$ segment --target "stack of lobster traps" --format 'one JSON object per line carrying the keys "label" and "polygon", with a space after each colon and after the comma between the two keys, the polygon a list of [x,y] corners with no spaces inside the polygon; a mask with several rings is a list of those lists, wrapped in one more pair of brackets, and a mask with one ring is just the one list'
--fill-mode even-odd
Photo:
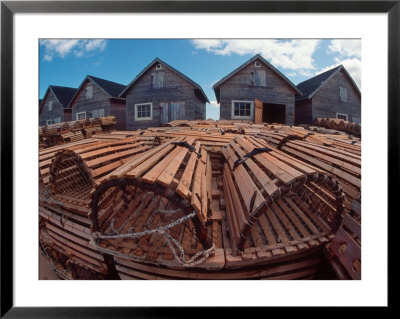
{"label": "stack of lobster traps", "polygon": [[[254,134],[221,133],[213,129],[215,125],[208,123],[199,123],[189,126],[172,126],[129,132],[115,132],[97,135],[85,140],[41,151],[39,159],[40,176],[40,243],[65,278],[94,279],[311,279],[316,277],[325,246],[329,246],[330,261],[336,262],[338,274],[348,263],[345,254],[339,257],[344,232],[355,231],[354,224],[349,223],[351,208],[348,192],[355,198],[360,174],[360,156],[353,147],[360,146],[321,135],[305,133],[301,129],[282,126],[278,132],[262,125],[253,126]],[[339,246],[335,241],[336,234],[340,236]],[[352,266],[359,270],[358,262],[353,262]],[[227,126],[236,124],[223,123]]]}
{"label": "stack of lobster traps", "polygon": [[88,244],[92,237],[89,218],[90,208],[90,198],[94,185],[110,171],[119,166],[132,157],[146,151],[152,147],[150,143],[134,138],[129,138],[122,141],[105,142],[94,139],[88,139],[78,142],[41,151],[39,157],[39,205],[40,227],[40,244],[43,250],[55,266],[56,271],[60,278],[69,279],[105,279],[110,278],[110,260]]}
{"label": "stack of lobster traps", "polygon": [[313,121],[315,126],[320,126],[348,133],[356,136],[359,137],[361,136],[361,124],[355,123],[341,119],[331,118],[317,118]]}

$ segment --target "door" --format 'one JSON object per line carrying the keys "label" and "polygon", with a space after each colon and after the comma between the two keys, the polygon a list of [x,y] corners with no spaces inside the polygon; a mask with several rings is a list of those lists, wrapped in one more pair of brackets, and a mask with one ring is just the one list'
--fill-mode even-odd
{"label": "door", "polygon": [[170,110],[170,121],[178,120],[182,120],[185,119],[185,102],[170,102],[170,106],[169,104]]}
{"label": "door", "polygon": [[160,103],[160,124],[163,125],[169,122],[168,117],[168,103]]}
{"label": "door", "polygon": [[257,125],[258,124],[262,123],[263,117],[263,104],[260,100],[256,99],[255,100],[255,112],[254,121]]}

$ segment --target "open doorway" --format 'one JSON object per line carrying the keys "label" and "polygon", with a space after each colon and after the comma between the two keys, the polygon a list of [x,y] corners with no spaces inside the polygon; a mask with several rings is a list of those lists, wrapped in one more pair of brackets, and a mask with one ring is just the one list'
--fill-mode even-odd
{"label": "open doorway", "polygon": [[285,124],[286,122],[286,107],[284,104],[264,103],[263,104],[263,122],[270,123],[280,123]]}

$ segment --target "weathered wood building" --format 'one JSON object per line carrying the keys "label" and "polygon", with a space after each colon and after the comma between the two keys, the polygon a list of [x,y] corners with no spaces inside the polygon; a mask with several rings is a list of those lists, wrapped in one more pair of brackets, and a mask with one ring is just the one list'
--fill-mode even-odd
{"label": "weathered wood building", "polygon": [[117,122],[116,127],[117,130],[126,130],[126,124],[125,120],[126,116],[125,99],[118,96],[125,87],[124,85],[89,75],[85,77],[85,78],[73,97],[70,102],[68,107],[72,109],[72,120],[79,120],[89,118],[95,118],[107,116],[115,116]]}
{"label": "weathered wood building", "polygon": [[272,123],[282,123],[290,125],[294,124],[295,109],[295,95],[301,95],[301,91],[287,78],[278,70],[262,57],[258,54],[216,83],[213,87],[217,100],[220,104],[220,119],[224,120],[228,119],[251,120],[257,123],[265,122]]}
{"label": "weathered wood building", "polygon": [[341,65],[318,75],[297,85],[298,89],[303,92],[302,96],[296,97],[296,124],[312,124],[315,118],[338,118],[358,123],[361,123],[361,92],[350,75],[342,65]]}
{"label": "weathered wood building", "polygon": [[205,119],[206,115],[206,102],[210,102],[200,86],[192,80],[174,68],[158,58],[156,58],[136,76],[120,94],[120,98],[126,98],[126,126],[127,130],[131,130],[156,126],[160,126],[171,121],[178,120],[190,120]]}
{"label": "weathered wood building", "polygon": [[39,125],[43,126],[66,121],[70,121],[72,112],[68,105],[72,97],[73,97],[77,90],[76,88],[65,87],[59,86],[50,85],[47,89],[43,99],[39,100]]}

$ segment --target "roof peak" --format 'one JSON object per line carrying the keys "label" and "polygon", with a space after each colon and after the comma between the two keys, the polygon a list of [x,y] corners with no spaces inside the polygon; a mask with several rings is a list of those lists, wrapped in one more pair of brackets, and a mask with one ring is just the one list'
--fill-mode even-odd
{"label": "roof peak", "polygon": [[153,64],[157,62],[162,63],[169,69],[180,76],[185,79],[195,87],[195,89],[199,90],[205,101],[209,103],[208,97],[207,96],[199,84],[195,82],[187,76],[164,61],[157,57],[154,59],[131,81],[119,95],[119,97],[121,97],[126,93],[124,92],[128,91],[131,86],[134,85],[137,80],[153,66]]}

